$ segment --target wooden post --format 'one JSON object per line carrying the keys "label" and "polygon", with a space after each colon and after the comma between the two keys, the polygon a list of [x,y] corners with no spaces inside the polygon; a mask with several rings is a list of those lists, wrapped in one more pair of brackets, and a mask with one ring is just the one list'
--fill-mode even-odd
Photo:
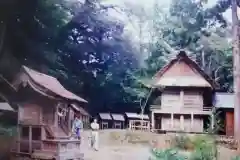
{"label": "wooden post", "polygon": [[17,152],[20,152],[20,143],[22,130],[19,124],[18,123],[17,130]]}
{"label": "wooden post", "polygon": [[173,130],[174,123],[173,119],[174,121],[174,115],[175,114],[171,113],[171,130]]}
{"label": "wooden post", "polygon": [[211,115],[211,126],[212,132],[214,130],[214,126],[215,120],[213,113]]}
{"label": "wooden post", "polygon": [[180,92],[180,108],[181,110],[184,106],[184,91],[182,89]]}
{"label": "wooden post", "polygon": [[44,126],[41,126],[41,149],[43,149],[43,140],[47,139],[46,138],[45,130]]}
{"label": "wooden post", "polygon": [[32,153],[32,126],[29,126],[29,153]]}
{"label": "wooden post", "polygon": [[193,127],[194,115],[195,114],[191,113],[191,130],[193,133]]}
{"label": "wooden post", "polygon": [[69,137],[71,135],[71,131],[72,127],[71,120],[72,120],[74,116],[73,115],[72,109],[70,107],[68,110],[68,123]]}
{"label": "wooden post", "polygon": [[54,122],[54,126],[57,127],[58,125],[58,104],[55,108]]}
{"label": "wooden post", "polygon": [[155,119],[154,115],[155,117],[154,111],[152,111],[151,116],[151,120],[152,128],[152,132],[154,132],[155,128]]}
{"label": "wooden post", "polygon": [[183,132],[184,128],[184,116],[182,114],[180,117],[180,128]]}

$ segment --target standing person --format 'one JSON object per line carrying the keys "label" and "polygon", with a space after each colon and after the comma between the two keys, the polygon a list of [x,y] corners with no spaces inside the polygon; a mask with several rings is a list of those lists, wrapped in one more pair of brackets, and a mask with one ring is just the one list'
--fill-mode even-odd
{"label": "standing person", "polygon": [[91,123],[91,131],[92,129],[91,136],[91,146],[94,150],[95,148],[95,151],[98,151],[99,143],[99,133],[98,132],[99,128],[99,124],[97,123],[97,119],[93,119],[95,120]]}
{"label": "standing person", "polygon": [[72,132],[78,137],[76,138],[80,140],[81,139],[80,132],[83,127],[83,124],[80,118],[79,119],[79,115],[77,115],[74,120],[72,130]]}

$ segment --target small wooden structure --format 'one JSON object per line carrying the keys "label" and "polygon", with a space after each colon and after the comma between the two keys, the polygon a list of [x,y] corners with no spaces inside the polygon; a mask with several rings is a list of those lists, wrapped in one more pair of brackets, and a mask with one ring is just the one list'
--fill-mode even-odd
{"label": "small wooden structure", "polygon": [[17,123],[17,115],[18,115],[17,113],[9,103],[5,102],[0,102],[0,123],[4,125],[11,125],[15,126]]}
{"label": "small wooden structure", "polygon": [[228,93],[216,92],[215,95],[215,106],[218,112],[219,110],[220,112],[220,117],[222,121],[223,119],[224,129],[223,127],[224,133],[228,136],[233,136],[234,134],[234,97],[233,93]]}
{"label": "small wooden structure", "polygon": [[82,121],[83,123],[83,128],[88,129],[90,125],[90,114],[82,107],[81,107],[75,103],[73,104],[71,104],[71,106],[75,112],[75,115],[78,115]]}
{"label": "small wooden structure", "polygon": [[14,110],[10,105],[9,103],[5,102],[0,102],[0,111],[3,112],[13,112]]}
{"label": "small wooden structure", "polygon": [[54,159],[58,160],[81,159],[83,154],[80,154],[80,140],[71,137],[72,121],[74,118],[74,111],[70,104],[74,103],[83,104],[88,102],[65,89],[56,78],[38,72],[27,67],[23,66],[20,72],[15,79],[12,84],[16,90],[17,102],[19,107],[18,110],[18,132],[17,139],[13,147],[12,151],[15,155],[22,156],[28,156],[34,159]]}
{"label": "small wooden structure", "polygon": [[124,127],[125,119],[123,115],[122,114],[118,114],[112,113],[111,115],[113,120],[113,124],[112,128],[119,129],[123,129]]}
{"label": "small wooden structure", "polygon": [[147,115],[142,115],[135,113],[131,113],[127,112],[126,114],[125,112],[126,117],[126,121],[129,129],[132,130],[150,130],[150,125],[149,116]]}
{"label": "small wooden structure", "polygon": [[204,132],[204,119],[212,115],[212,104],[213,94],[216,86],[214,82],[194,61],[190,59],[184,51],[180,51],[178,55],[159,71],[155,75],[153,78],[153,82],[152,87],[154,92],[151,94],[155,96],[155,100],[153,100],[151,107],[151,121],[153,130],[158,129],[168,131],[200,132]]}
{"label": "small wooden structure", "polygon": [[100,128],[103,129],[107,129],[112,127],[112,119],[113,121],[111,114],[109,113],[99,113],[99,118]]}

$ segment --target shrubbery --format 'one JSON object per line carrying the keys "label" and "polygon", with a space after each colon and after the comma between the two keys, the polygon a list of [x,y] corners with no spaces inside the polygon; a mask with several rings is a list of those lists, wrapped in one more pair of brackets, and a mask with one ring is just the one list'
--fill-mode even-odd
{"label": "shrubbery", "polygon": [[[182,135],[175,136],[173,139],[172,148],[177,148],[175,149],[169,149],[158,151],[153,151],[153,160],[184,160],[182,159],[189,160],[215,160],[217,157],[217,153],[216,144],[213,138],[209,136],[199,136],[201,135],[190,137],[186,135],[182,134]],[[187,151],[188,154],[179,154],[182,153],[178,151]]]}

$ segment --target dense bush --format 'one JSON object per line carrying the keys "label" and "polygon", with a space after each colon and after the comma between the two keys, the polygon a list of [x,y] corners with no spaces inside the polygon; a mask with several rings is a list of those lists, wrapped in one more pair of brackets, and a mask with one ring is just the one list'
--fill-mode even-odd
{"label": "dense bush", "polygon": [[172,149],[161,150],[155,151],[152,152],[155,159],[153,160],[180,160],[184,159],[189,160],[212,160],[216,159],[217,151],[216,144],[214,140],[211,136],[205,136],[199,135],[191,137],[191,138],[186,135],[181,134],[173,138],[174,144],[172,147],[175,147],[182,150],[187,150],[189,154],[185,154],[188,156],[184,156],[180,154],[176,150]]}
{"label": "dense bush", "polygon": [[5,160],[9,159],[10,155],[11,148],[15,139],[16,133],[17,133],[16,131],[16,127],[14,126],[6,126],[0,125],[0,144],[1,142],[0,149],[0,159],[5,159]]}
{"label": "dense bush", "polygon": [[175,147],[179,149],[188,150],[192,148],[191,141],[191,140],[187,135],[183,134],[178,134],[180,135],[177,135],[173,138],[172,143],[173,147]]}
{"label": "dense bush", "polygon": [[172,149],[167,149],[165,150],[152,150],[152,158],[151,156],[150,160],[184,160],[188,158],[183,155],[179,154],[176,150]]}
{"label": "dense bush", "polygon": [[240,156],[236,156],[231,159],[233,160],[240,160]]}

